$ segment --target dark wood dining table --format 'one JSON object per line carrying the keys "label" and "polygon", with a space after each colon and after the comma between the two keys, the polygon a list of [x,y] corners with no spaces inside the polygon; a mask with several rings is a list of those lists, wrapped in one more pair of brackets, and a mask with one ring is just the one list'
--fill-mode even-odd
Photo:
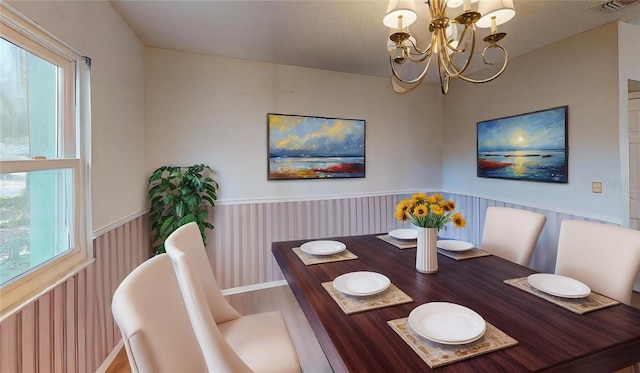
{"label": "dark wood dining table", "polygon": [[[443,255],[438,255],[439,270],[434,274],[422,274],[415,269],[416,249],[400,249],[372,235],[324,238],[342,242],[358,259],[328,263],[305,265],[291,249],[311,240],[301,240],[272,243],[272,252],[314,332],[334,372],[407,372],[430,371],[429,367],[386,322],[405,317],[417,306],[430,302],[449,302],[459,304],[474,310],[488,322],[518,341],[517,345],[432,369],[440,372],[610,372],[640,362],[640,309],[621,304],[579,315],[541,298],[507,284],[503,280],[525,277],[536,272],[493,255],[456,261]],[[346,315],[321,284],[333,280],[338,276],[352,271],[372,271],[386,275],[394,285],[412,298],[413,302]]]}

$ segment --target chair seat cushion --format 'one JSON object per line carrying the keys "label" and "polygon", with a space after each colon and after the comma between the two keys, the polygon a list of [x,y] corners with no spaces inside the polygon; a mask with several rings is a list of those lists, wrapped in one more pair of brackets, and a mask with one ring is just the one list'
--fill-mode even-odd
{"label": "chair seat cushion", "polygon": [[279,373],[294,372],[300,372],[300,367],[295,348],[292,343],[286,324],[280,311],[274,311],[244,316],[218,325],[219,330],[232,348],[249,367],[256,372],[275,372]]}

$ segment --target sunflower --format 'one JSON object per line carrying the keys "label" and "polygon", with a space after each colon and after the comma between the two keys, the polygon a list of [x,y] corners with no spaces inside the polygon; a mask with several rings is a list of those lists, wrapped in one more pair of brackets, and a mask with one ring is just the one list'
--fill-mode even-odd
{"label": "sunflower", "polygon": [[406,221],[407,219],[406,212],[409,207],[410,203],[407,199],[402,199],[398,204],[396,208],[395,215],[396,219],[399,221]]}
{"label": "sunflower", "polygon": [[420,203],[426,199],[427,199],[427,195],[424,193],[417,193],[413,195],[411,199],[411,203],[415,205]]}
{"label": "sunflower", "polygon": [[455,227],[460,228],[464,228],[466,225],[466,221],[462,215],[461,213],[455,213],[452,218],[452,220],[454,224]]}
{"label": "sunflower", "polygon": [[444,210],[443,208],[436,204],[433,204],[429,206],[429,210],[434,214],[438,216],[440,216],[444,214]]}
{"label": "sunflower", "polygon": [[443,209],[448,212],[449,211],[454,211],[456,207],[456,205],[454,201],[452,200],[448,200],[442,204]]}
{"label": "sunflower", "polygon": [[417,217],[423,217],[427,215],[429,210],[427,206],[423,204],[422,204],[415,206],[412,212],[413,215]]}

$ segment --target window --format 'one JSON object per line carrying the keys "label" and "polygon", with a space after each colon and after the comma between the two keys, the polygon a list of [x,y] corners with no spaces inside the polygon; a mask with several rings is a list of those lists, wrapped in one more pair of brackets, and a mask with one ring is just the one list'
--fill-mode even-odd
{"label": "window", "polygon": [[0,315],[2,320],[27,301],[71,274],[89,258],[87,198],[87,163],[85,138],[88,131],[88,87],[88,66],[86,60],[3,5],[1,10],[0,45],[0,298]]}

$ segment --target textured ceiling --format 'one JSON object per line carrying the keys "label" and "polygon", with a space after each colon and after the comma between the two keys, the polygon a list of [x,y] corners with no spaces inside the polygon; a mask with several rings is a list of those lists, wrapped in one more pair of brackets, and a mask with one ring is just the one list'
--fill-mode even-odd
{"label": "textured ceiling", "polygon": [[[259,1],[159,1],[147,0],[121,1],[111,1],[113,6],[147,46],[273,63],[308,67],[377,76],[390,76],[386,46],[389,30],[381,23],[388,1],[337,0]],[[509,35],[502,41],[512,58],[615,20],[640,23],[640,5],[633,5],[613,13],[598,12],[589,8],[599,1],[583,0],[514,0],[516,15],[511,22],[499,27]],[[412,31],[419,41],[426,32],[426,24],[419,21]],[[425,12],[427,7],[419,2],[419,12]],[[482,37],[488,33],[487,29],[479,29]]]}

